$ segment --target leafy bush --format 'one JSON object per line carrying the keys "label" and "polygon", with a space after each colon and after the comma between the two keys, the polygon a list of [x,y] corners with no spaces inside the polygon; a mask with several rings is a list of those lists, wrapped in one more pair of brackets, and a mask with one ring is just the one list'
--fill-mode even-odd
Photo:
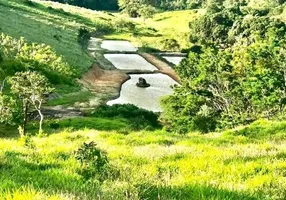
{"label": "leafy bush", "polygon": [[131,21],[129,21],[121,18],[116,20],[113,23],[113,25],[116,31],[118,32],[131,31],[133,32],[136,27],[136,25]]}
{"label": "leafy bush", "polygon": [[95,30],[95,35],[99,36],[109,34],[115,31],[114,28],[111,23],[103,22],[98,21],[93,23],[96,23],[94,24],[96,31]]}
{"label": "leafy bush", "polygon": [[78,34],[77,38],[78,37],[77,39],[80,45],[84,48],[86,48],[88,45],[89,39],[90,41],[91,34],[89,30],[84,27],[82,27],[78,30]]}
{"label": "leafy bush", "polygon": [[[181,129],[180,126],[186,126],[187,130],[198,129],[203,132],[221,128],[233,127],[242,124],[247,124],[261,118],[281,118],[285,117],[285,101],[286,97],[285,88],[284,70],[285,56],[285,43],[278,44],[273,41],[273,38],[262,42],[260,38],[252,44],[247,46],[248,42],[241,43],[234,46],[230,49],[222,49],[204,48],[201,54],[190,52],[189,57],[176,67],[176,70],[180,75],[182,79],[182,87],[176,88],[175,94],[163,101],[165,112],[163,116],[174,129]],[[205,114],[203,118],[201,114],[204,110],[208,110],[208,114]]]}
{"label": "leafy bush", "polygon": [[173,39],[165,39],[161,41],[161,43],[163,47],[163,49],[171,51],[178,51],[180,48],[180,46],[177,40]]}
{"label": "leafy bush", "polygon": [[30,0],[24,0],[23,3],[27,5],[32,7],[36,6],[36,3]]}
{"label": "leafy bush", "polygon": [[105,177],[104,176],[104,172],[107,165],[108,165],[108,161],[106,153],[97,147],[96,143],[92,142],[88,143],[83,143],[75,153],[75,158],[81,163],[83,168],[81,173],[84,177],[86,179],[93,178],[96,174],[102,181]]}
{"label": "leafy bush", "polygon": [[127,105],[111,105],[113,106],[102,105],[95,110],[91,115],[97,117],[101,117],[112,118],[121,117],[127,119],[130,123],[131,129],[139,130],[140,129],[146,129],[144,128],[150,129],[159,128],[160,126],[159,122],[158,121],[158,114],[153,113],[152,111],[148,111],[144,109],[141,109],[134,105],[130,104],[125,104]]}
{"label": "leafy bush", "polygon": [[36,43],[28,44],[22,37],[18,40],[11,37],[2,33],[0,36],[0,52],[2,52],[2,57],[3,59],[1,65],[4,73],[8,73],[5,75],[13,75],[12,72],[23,71],[28,71],[26,70],[34,71],[38,71],[45,75],[49,80],[52,84],[63,83],[70,83],[71,79],[75,77],[75,72],[67,63],[63,61],[62,57],[58,56],[52,49],[50,46],[42,44],[34,44]]}

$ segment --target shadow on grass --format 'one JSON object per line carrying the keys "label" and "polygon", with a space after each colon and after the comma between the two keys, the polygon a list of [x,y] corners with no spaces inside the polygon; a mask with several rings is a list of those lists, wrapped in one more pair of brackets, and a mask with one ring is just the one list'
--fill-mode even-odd
{"label": "shadow on grass", "polygon": [[254,122],[248,126],[246,126],[240,129],[236,130],[230,130],[225,132],[226,135],[240,136],[244,136],[250,139],[255,140],[281,140],[281,141],[286,139],[286,121],[275,121],[259,120],[255,122]]}
{"label": "shadow on grass", "polygon": [[[116,118],[106,118],[86,117],[78,117],[74,118],[63,119],[53,120],[45,120],[43,128],[46,133],[56,133],[61,131],[65,129],[69,129],[73,131],[88,129],[92,129],[102,131],[118,131],[129,130],[130,128],[127,120]],[[38,122],[36,121],[34,122],[29,124],[28,129],[29,133],[37,133],[38,129]]]}
{"label": "shadow on grass", "polygon": [[259,197],[255,197],[249,194],[244,193],[242,192],[234,191],[230,191],[225,189],[221,189],[210,186],[202,185],[194,185],[172,186],[155,186],[141,185],[140,187],[139,185],[140,191],[145,191],[139,194],[141,200],[142,199],[163,199],[174,200],[178,199],[183,200],[199,200],[197,199],[203,200],[216,199],[223,200],[227,199],[228,200],[254,200],[259,199]]}
{"label": "shadow on grass", "polygon": [[18,132],[17,127],[5,125],[4,124],[0,124],[0,138],[17,138],[19,137],[19,133]]}
{"label": "shadow on grass", "polygon": [[10,151],[4,152],[4,158],[0,162],[1,175],[0,180],[0,191],[12,190],[21,188],[27,186],[32,186],[35,188],[43,190],[52,193],[56,191],[66,192],[80,195],[83,191],[91,197],[96,197],[98,190],[98,185],[89,184],[87,188],[84,184],[84,181],[78,174],[74,173],[67,173],[66,168],[61,166],[60,164],[55,163],[48,160],[43,161],[31,155],[29,157],[26,155],[21,153]]}

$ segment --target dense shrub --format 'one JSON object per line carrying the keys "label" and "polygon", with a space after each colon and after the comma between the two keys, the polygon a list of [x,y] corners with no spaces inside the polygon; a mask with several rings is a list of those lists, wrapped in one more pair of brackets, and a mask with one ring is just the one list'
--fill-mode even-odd
{"label": "dense shrub", "polygon": [[3,73],[7,75],[11,75],[18,71],[24,71],[28,70],[33,71],[38,71],[48,77],[50,82],[54,84],[61,83],[71,83],[73,78],[75,77],[75,72],[67,63],[63,61],[62,57],[58,56],[53,50],[50,46],[42,44],[34,44],[36,43],[29,44],[22,38],[18,40],[6,35],[2,34],[0,36],[0,52],[2,52],[2,58],[1,67]]}
{"label": "dense shrub", "polygon": [[85,179],[89,179],[98,176],[96,177],[103,181],[105,177],[104,177],[107,164],[108,166],[108,161],[107,157],[106,152],[102,150],[97,147],[96,143],[92,142],[88,143],[83,143],[75,153],[75,157],[82,165],[82,169],[81,174]]}
{"label": "dense shrub", "polygon": [[103,105],[97,108],[92,114],[92,116],[99,117],[103,117],[112,118],[121,117],[127,119],[130,123],[131,129],[137,129],[137,130],[146,128],[149,129],[159,128],[160,126],[159,122],[158,121],[158,114],[151,112],[153,111],[148,111],[144,109],[141,109],[131,104],[127,104],[125,105],[115,105],[111,106]]}
{"label": "dense shrub", "polygon": [[163,49],[173,51],[178,51],[180,48],[180,46],[177,40],[173,39],[165,39],[161,41],[161,43],[163,47]]}
{"label": "dense shrub", "polygon": [[168,121],[171,127],[175,129],[181,129],[180,126],[185,126],[187,130],[198,129],[204,132],[213,130],[216,128],[234,127],[240,124],[247,124],[261,118],[275,118],[285,116],[285,101],[286,97],[285,88],[284,70],[283,66],[286,62],[284,53],[286,47],[284,43],[278,44],[272,40],[263,42],[259,40],[249,46],[248,41],[236,45],[229,49],[220,49],[204,48],[201,54],[190,52],[188,59],[185,59],[176,69],[182,78],[182,87],[176,88],[174,95],[164,100],[165,108],[164,119]]}
{"label": "dense shrub", "polygon": [[32,7],[36,6],[36,3],[30,0],[24,0],[23,3],[27,5]]}
{"label": "dense shrub", "polygon": [[109,34],[115,31],[115,29],[112,24],[113,23],[104,22],[96,21],[98,22],[94,22],[93,26],[94,26],[96,30],[95,31],[95,35],[99,36]]}
{"label": "dense shrub", "polygon": [[78,37],[77,39],[79,44],[84,48],[86,48],[88,45],[89,39],[90,41],[91,34],[89,30],[84,27],[81,27],[78,31]]}
{"label": "dense shrub", "polygon": [[119,32],[124,32],[129,31],[133,32],[136,28],[136,24],[131,21],[126,20],[121,18],[118,19],[113,22],[113,25],[116,31]]}

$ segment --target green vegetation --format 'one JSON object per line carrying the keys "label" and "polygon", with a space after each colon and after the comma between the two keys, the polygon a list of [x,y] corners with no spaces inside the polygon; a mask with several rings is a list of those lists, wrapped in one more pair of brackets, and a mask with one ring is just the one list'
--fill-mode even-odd
{"label": "green vegetation", "polygon": [[54,1],[62,3],[67,3],[73,5],[74,5],[91,9],[96,10],[116,10],[118,9],[117,0],[52,0]]}
{"label": "green vegetation", "polygon": [[63,10],[48,8],[37,3],[33,3],[34,7],[23,3],[25,1],[14,1],[0,0],[0,16],[1,32],[18,39],[23,36],[28,42],[50,45],[56,52],[58,56],[62,56],[65,62],[77,69],[77,72],[82,72],[87,70],[92,65],[92,60],[82,49],[77,42],[77,31],[83,25],[79,22],[83,20],[87,21],[89,20],[76,15],[66,14]]}
{"label": "green vegetation", "polygon": [[[285,119],[286,89],[286,78],[285,1],[281,0],[140,0],[120,0],[119,5],[124,13],[112,13],[96,11],[50,1],[10,0],[0,0],[0,196],[2,200],[72,199],[163,199],[172,200],[206,199],[281,200],[286,198],[286,124]],[[188,56],[175,69],[181,79],[181,85],[176,87],[174,94],[161,100],[165,109],[163,113],[155,113],[130,105],[98,106],[81,110],[80,116],[66,116],[56,119],[57,112],[68,112],[103,94],[94,94],[77,84],[76,79],[89,69],[93,61],[86,50],[89,40],[92,36],[104,39],[125,39],[137,44],[141,52],[162,50],[187,52]],[[57,0],[62,2],[93,9],[103,9],[116,8],[115,1],[87,0],[81,1]],[[44,122],[42,107],[51,113]],[[102,59],[103,49],[96,59]],[[129,18],[125,13],[140,18]]]}
{"label": "green vegetation", "polygon": [[[35,136],[21,139],[13,138],[8,139],[2,138],[0,142],[1,171],[0,182],[0,199],[33,199],[37,198],[66,199],[154,199],[160,198],[165,199],[282,199],[286,196],[285,185],[285,123],[263,121],[244,128],[226,132],[221,134],[217,133],[205,135],[194,133],[182,136],[158,131],[149,132],[145,131],[123,134],[116,132],[104,132],[86,129],[79,131],[64,131],[47,136]],[[91,141],[95,142],[96,146],[88,145]],[[83,146],[84,141],[87,147]]]}
{"label": "green vegetation", "polygon": [[184,133],[193,130],[198,130],[204,132],[208,132],[225,128],[248,124],[259,119],[285,119],[285,84],[286,42],[285,37],[286,27],[285,22],[273,16],[270,11],[277,8],[268,8],[270,12],[261,12],[258,10],[242,6],[224,7],[218,3],[207,7],[207,13],[195,21],[190,23],[190,39],[193,45],[189,50],[189,56],[176,69],[182,81],[182,86],[176,88],[175,94],[163,100],[165,111],[161,117],[168,130]]}

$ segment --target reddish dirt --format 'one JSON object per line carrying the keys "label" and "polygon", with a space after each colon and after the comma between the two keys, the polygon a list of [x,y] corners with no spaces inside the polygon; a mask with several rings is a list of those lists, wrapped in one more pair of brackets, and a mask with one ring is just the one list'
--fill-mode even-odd
{"label": "reddish dirt", "polygon": [[141,53],[140,55],[144,58],[150,63],[157,67],[161,73],[168,75],[172,78],[179,83],[180,83],[180,79],[178,75],[176,73],[172,67],[171,67],[166,63],[161,60],[155,56],[148,53]]}
{"label": "reddish dirt", "polygon": [[94,63],[92,69],[91,69],[83,75],[81,80],[79,82],[83,84],[84,86],[88,88],[93,92],[106,92],[114,89],[115,90],[119,92],[122,84],[127,80],[130,78],[127,74],[123,73],[118,70],[103,70],[98,64]]}

